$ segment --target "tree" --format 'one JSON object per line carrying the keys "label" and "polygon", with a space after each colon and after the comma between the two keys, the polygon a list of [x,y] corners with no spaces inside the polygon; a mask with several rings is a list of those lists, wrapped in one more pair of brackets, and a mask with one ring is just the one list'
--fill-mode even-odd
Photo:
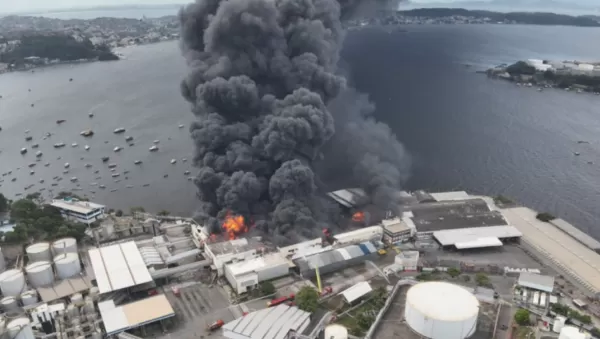
{"label": "tree", "polygon": [[539,220],[544,222],[548,222],[554,220],[555,218],[552,214],[545,212],[544,212],[537,214],[536,217]]}
{"label": "tree", "polygon": [[5,196],[1,193],[0,194],[0,213],[5,212],[7,211],[9,206],[8,201]]}
{"label": "tree", "polygon": [[262,295],[270,295],[274,293],[275,293],[276,289],[274,285],[270,281],[266,281],[261,283],[260,288]]}
{"label": "tree", "polygon": [[160,216],[166,216],[170,215],[170,212],[166,210],[162,210],[158,212],[157,215]]}
{"label": "tree", "polygon": [[135,206],[137,207],[131,207],[130,210],[130,214],[133,215],[138,212],[143,213],[145,212],[145,210],[144,208],[140,206]]}
{"label": "tree", "polygon": [[522,326],[526,326],[529,325],[530,321],[530,314],[529,310],[521,308],[515,312],[514,319],[516,323]]}
{"label": "tree", "polygon": [[454,267],[450,267],[449,269],[448,267],[447,274],[449,275],[453,278],[454,278],[458,277],[461,273],[462,272],[458,269]]}
{"label": "tree", "polygon": [[360,312],[362,313],[357,314],[356,318],[357,324],[361,329],[365,331],[369,329],[373,323],[375,319],[370,313],[364,312]]}
{"label": "tree", "polygon": [[296,304],[300,309],[310,313],[312,313],[316,311],[319,305],[318,302],[319,298],[319,294],[317,290],[309,286],[306,286],[301,288],[299,292],[297,293],[295,298]]}
{"label": "tree", "polygon": [[40,215],[36,215],[39,209],[37,205],[33,201],[26,199],[21,199],[14,202],[11,207],[11,218],[14,218],[17,222],[26,220],[27,219],[33,219],[38,217]]}
{"label": "tree", "polygon": [[81,197],[76,194],[72,193],[74,192],[65,191],[61,191],[56,195],[55,199],[63,199],[67,198],[76,199],[82,201],[87,201],[90,200],[84,197]]}
{"label": "tree", "polygon": [[123,216],[123,211],[119,209],[115,212],[115,214],[118,218],[119,217]]}
{"label": "tree", "polygon": [[579,319],[582,323],[587,325],[590,324],[591,324],[592,320],[590,316],[588,315],[580,315]]}
{"label": "tree", "polygon": [[482,286],[488,286],[490,285],[490,281],[488,276],[484,273],[480,273],[477,273],[475,279],[477,283],[477,285]]}

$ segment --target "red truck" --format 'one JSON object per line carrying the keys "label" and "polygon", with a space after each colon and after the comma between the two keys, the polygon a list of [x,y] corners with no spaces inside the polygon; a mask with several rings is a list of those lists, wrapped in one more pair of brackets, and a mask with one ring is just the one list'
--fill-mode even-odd
{"label": "red truck", "polygon": [[219,319],[210,325],[209,325],[207,329],[212,332],[213,331],[220,329],[224,324],[224,321]]}
{"label": "red truck", "polygon": [[272,300],[267,303],[267,307],[277,306],[278,305],[284,303],[288,301],[291,301],[295,299],[295,295],[293,294],[288,295],[290,296],[286,296],[278,298]]}

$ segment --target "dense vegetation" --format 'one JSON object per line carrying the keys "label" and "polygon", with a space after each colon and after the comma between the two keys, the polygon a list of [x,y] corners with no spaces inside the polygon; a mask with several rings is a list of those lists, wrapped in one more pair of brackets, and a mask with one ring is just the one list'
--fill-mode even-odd
{"label": "dense vegetation", "polygon": [[587,325],[592,323],[591,318],[589,315],[582,314],[566,305],[556,303],[551,305],[551,310],[557,314],[565,316],[579,321],[582,323]]}
{"label": "dense vegetation", "polygon": [[113,54],[107,46],[94,46],[88,38],[78,42],[74,37],[65,35],[31,35],[31,36],[22,36],[20,45],[16,47],[11,51],[0,55],[0,62],[18,64],[23,64],[26,58],[34,56],[51,60],[72,61],[83,59],[93,59],[97,58],[102,61],[111,60],[118,60],[117,56]]}
{"label": "dense vegetation", "polygon": [[534,12],[512,12],[506,13],[478,10],[470,10],[458,8],[420,8],[401,12],[401,14],[408,16],[412,16],[436,18],[440,18],[454,16],[461,16],[479,18],[490,18],[492,22],[514,22],[522,24],[549,25],[584,26],[585,27],[600,27],[600,23],[597,17],[583,16],[572,16],[552,13]]}
{"label": "dense vegetation", "polygon": [[86,225],[65,220],[57,209],[49,205],[39,205],[31,199],[20,199],[11,204],[11,218],[17,223],[13,232],[5,233],[5,241],[11,243],[16,243],[28,241],[48,240],[52,240],[64,237],[74,237],[80,240],[85,236]]}
{"label": "dense vegetation", "polygon": [[506,70],[510,75],[534,75],[536,72],[536,68],[523,61],[519,61],[514,64],[510,65]]}
{"label": "dense vegetation", "polygon": [[546,212],[543,212],[538,214],[537,213],[536,218],[539,220],[544,222],[548,222],[553,220],[557,218],[551,214]]}
{"label": "dense vegetation", "polygon": [[0,213],[3,213],[7,211],[9,204],[9,203],[5,196],[1,193],[0,194]]}

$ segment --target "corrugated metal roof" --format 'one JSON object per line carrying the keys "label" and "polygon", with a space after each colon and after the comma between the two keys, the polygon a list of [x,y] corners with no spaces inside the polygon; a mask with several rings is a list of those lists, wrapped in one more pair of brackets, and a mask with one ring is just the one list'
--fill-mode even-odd
{"label": "corrugated metal roof", "polygon": [[369,249],[370,253],[375,253],[377,250],[375,246],[370,242],[364,242],[363,244]]}
{"label": "corrugated metal roof", "polygon": [[553,291],[554,285],[554,277],[532,273],[527,272],[523,272],[519,274],[518,285],[538,290],[544,291],[550,293]]}
{"label": "corrugated metal roof", "polygon": [[341,293],[349,304],[369,293],[373,290],[372,289],[369,283],[365,281],[356,284]]}
{"label": "corrugated metal roof", "polygon": [[338,251],[342,256],[345,260],[350,260],[352,258],[351,256],[346,249],[342,248],[343,249],[339,249],[335,250]]}
{"label": "corrugated metal roof", "polygon": [[458,249],[484,248],[487,247],[498,247],[504,244],[496,237],[485,237],[463,242],[459,242],[455,243],[455,247]]}
{"label": "corrugated metal roof", "polygon": [[446,230],[433,232],[433,236],[441,245],[446,246],[454,245],[457,243],[471,241],[488,237],[495,237],[500,239],[507,238],[520,237],[523,235],[519,230],[512,226],[489,226],[487,227],[459,228],[459,229]]}
{"label": "corrugated metal roof", "polygon": [[100,293],[105,293],[153,281],[145,263],[135,242],[129,242],[91,249],[88,252],[96,279]]}
{"label": "corrugated metal roof", "polygon": [[354,258],[365,255],[364,254],[364,253],[358,246],[354,245],[346,247],[346,249],[351,256],[353,258]]}
{"label": "corrugated metal roof", "polygon": [[310,313],[301,310],[296,307],[291,307],[284,305],[278,305],[278,306],[257,311],[250,313],[243,317],[239,318],[224,325],[223,328],[225,334],[229,331],[235,334],[237,338],[260,339],[283,339],[290,330],[299,330],[302,325],[310,319]]}

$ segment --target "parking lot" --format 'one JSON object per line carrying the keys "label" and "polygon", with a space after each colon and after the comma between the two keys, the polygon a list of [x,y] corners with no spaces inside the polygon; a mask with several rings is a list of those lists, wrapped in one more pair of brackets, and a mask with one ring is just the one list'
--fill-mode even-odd
{"label": "parking lot", "polygon": [[[240,305],[230,306],[228,298],[224,289],[216,285],[212,287],[199,283],[190,283],[179,288],[179,296],[176,296],[172,289],[165,287],[164,292],[172,306],[175,313],[175,320],[168,332],[160,337],[165,338],[202,338],[210,333],[205,329],[212,323],[220,319],[227,322],[243,315]],[[213,334],[210,338],[220,338],[220,336]]]}

